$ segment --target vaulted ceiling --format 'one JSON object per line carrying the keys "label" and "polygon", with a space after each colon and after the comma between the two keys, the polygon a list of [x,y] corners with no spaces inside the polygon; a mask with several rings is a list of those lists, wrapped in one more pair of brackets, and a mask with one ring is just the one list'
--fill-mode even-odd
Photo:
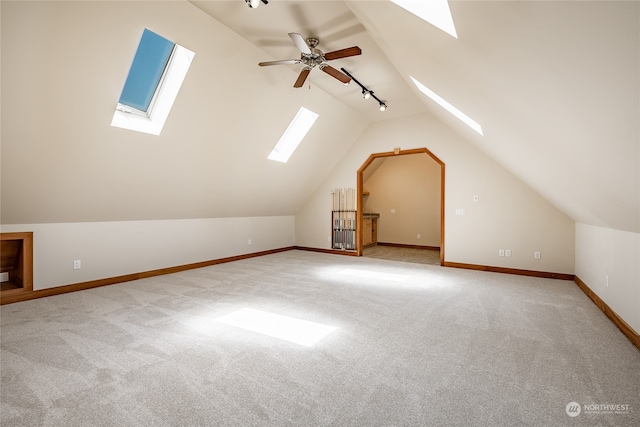
{"label": "vaulted ceiling", "polygon": [[[518,1],[506,2],[454,1],[449,4],[459,39],[454,38],[389,1],[272,1],[250,10],[242,0],[226,1],[191,1],[194,5],[225,25],[264,52],[264,61],[299,58],[299,51],[286,34],[293,32],[320,39],[319,48],[326,52],[356,45],[362,48],[363,55],[332,61],[332,66],[346,69],[388,105],[388,111],[379,112],[375,100],[363,100],[358,85],[345,86],[318,70],[313,70],[302,91],[318,87],[371,122],[428,112],[439,118],[502,165],[577,222],[640,233],[640,2],[560,2]],[[479,123],[484,135],[477,134],[417,90],[410,77],[415,78]],[[301,65],[266,67],[260,70],[279,86],[284,78],[295,80],[295,75],[287,67],[299,73]]]}

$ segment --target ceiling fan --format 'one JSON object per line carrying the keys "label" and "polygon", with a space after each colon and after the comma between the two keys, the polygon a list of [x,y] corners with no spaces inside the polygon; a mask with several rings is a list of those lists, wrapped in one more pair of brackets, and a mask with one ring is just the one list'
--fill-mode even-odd
{"label": "ceiling fan", "polygon": [[301,52],[301,59],[284,60],[261,62],[257,65],[261,66],[303,64],[305,65],[294,85],[295,89],[302,87],[307,77],[312,69],[317,66],[323,71],[333,77],[345,84],[350,83],[351,77],[325,63],[328,61],[362,54],[361,48],[355,46],[326,53],[316,48],[319,42],[318,38],[308,38],[305,40],[299,33],[288,33],[291,39]]}

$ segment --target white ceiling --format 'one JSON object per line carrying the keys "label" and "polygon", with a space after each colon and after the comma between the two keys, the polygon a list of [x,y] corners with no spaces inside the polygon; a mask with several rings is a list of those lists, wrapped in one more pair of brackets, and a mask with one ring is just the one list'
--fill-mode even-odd
{"label": "white ceiling", "polygon": [[[304,91],[317,86],[362,115],[370,122],[414,114],[426,111],[425,105],[418,99],[399,73],[353,13],[347,3],[342,1],[272,1],[255,9],[249,9],[243,0],[229,1],[190,1],[195,5],[264,51],[263,61],[300,58],[300,52],[289,37],[287,33],[298,32],[305,38],[314,37],[319,39],[318,47],[324,53],[352,46],[359,46],[363,51],[362,55],[330,61],[330,65],[338,70],[343,67],[384,102],[388,105],[389,109],[383,113],[378,110],[378,104],[374,99],[364,100],[359,86],[353,82],[346,86],[318,69],[313,70],[304,86],[297,90]],[[289,67],[297,73],[303,69],[303,65],[285,66],[262,67],[261,72],[280,76],[289,75],[280,67]],[[293,86],[295,78],[289,84]]]}
{"label": "white ceiling", "polygon": [[[449,3],[458,34],[458,40],[388,1],[273,1],[251,10],[241,1],[192,1],[195,5],[264,51],[266,60],[298,58],[298,51],[287,35],[291,31],[318,38],[324,52],[356,45],[362,47],[363,55],[334,61],[335,68],[344,67],[388,104],[389,108],[384,114],[377,110],[375,100],[364,101],[356,85],[345,87],[318,70],[312,72],[310,82],[372,121],[430,111],[578,222],[640,233],[640,66],[640,2],[561,2],[515,1],[511,2],[457,1]],[[420,94],[410,80],[410,74],[482,125],[485,136],[477,135],[440,107]],[[263,68],[265,73],[281,73],[277,66]]]}

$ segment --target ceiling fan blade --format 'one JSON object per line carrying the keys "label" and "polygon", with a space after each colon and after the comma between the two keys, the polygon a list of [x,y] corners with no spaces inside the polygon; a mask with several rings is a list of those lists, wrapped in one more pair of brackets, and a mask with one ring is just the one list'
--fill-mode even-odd
{"label": "ceiling fan blade", "polygon": [[299,34],[297,33],[289,33],[289,35],[292,40],[301,52],[305,54],[310,54],[312,53],[304,38]]}
{"label": "ceiling fan blade", "polygon": [[345,84],[346,84],[350,83],[351,79],[351,77],[350,77],[338,70],[328,65],[323,65],[322,67],[321,65],[321,70],[335,78]]}
{"label": "ceiling fan blade", "polygon": [[347,57],[359,55],[362,53],[361,49],[357,46],[351,47],[326,53],[324,55],[325,60],[332,60]]}
{"label": "ceiling fan blade", "polygon": [[311,70],[310,68],[304,68],[299,75],[294,85],[294,88],[298,88],[302,87],[305,81]]}
{"label": "ceiling fan blade", "polygon": [[292,59],[290,60],[281,60],[273,61],[261,62],[257,65],[262,66],[283,65],[289,65],[298,64],[302,62],[298,59]]}

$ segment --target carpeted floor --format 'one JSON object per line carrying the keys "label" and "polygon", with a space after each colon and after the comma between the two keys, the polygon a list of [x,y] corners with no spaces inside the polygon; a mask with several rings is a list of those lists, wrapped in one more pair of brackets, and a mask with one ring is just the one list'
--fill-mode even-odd
{"label": "carpeted floor", "polygon": [[[262,257],[0,307],[0,424],[8,426],[249,426],[253,425],[338,426],[505,426],[640,425],[640,353],[572,282],[447,268],[430,265],[299,251],[289,251]],[[245,307],[332,326],[338,328],[310,348],[224,324],[214,320]],[[572,401],[580,405],[581,413],[575,417],[568,416],[567,407]]]}
{"label": "carpeted floor", "polygon": [[440,251],[431,249],[411,248],[398,247],[383,245],[375,245],[363,248],[363,256],[371,258],[399,261],[423,264],[440,265]]}

